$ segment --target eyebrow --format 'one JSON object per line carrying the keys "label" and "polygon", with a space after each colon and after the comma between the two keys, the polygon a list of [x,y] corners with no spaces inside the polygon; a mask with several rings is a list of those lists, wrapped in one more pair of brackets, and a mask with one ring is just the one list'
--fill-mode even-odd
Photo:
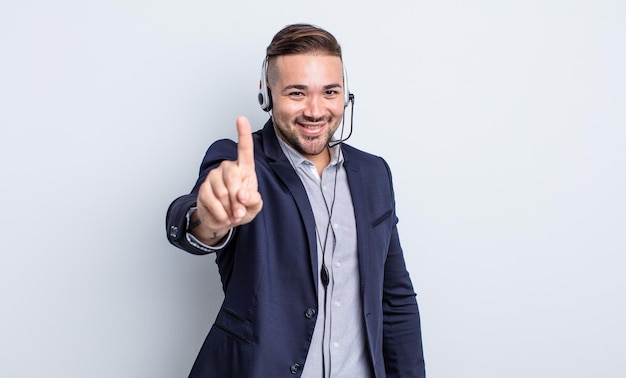
{"label": "eyebrow", "polygon": [[[283,92],[292,89],[304,90],[308,89],[308,86],[300,84],[293,84],[287,86],[283,88]],[[343,85],[336,83],[332,83],[334,84],[329,84],[324,86],[323,89],[326,90],[330,89],[341,88],[342,86]]]}

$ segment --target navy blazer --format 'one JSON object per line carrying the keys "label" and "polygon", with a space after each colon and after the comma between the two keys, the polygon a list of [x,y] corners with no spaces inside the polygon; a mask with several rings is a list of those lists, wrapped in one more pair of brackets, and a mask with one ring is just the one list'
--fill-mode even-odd
{"label": "navy blazer", "polygon": [[[270,119],[262,130],[253,133],[255,162],[259,190],[264,202],[263,209],[251,223],[238,227],[231,242],[215,255],[225,295],[222,305],[190,373],[190,377],[254,377],[271,378],[300,376],[312,338],[318,310],[318,291],[317,250],[314,216],[303,185],[281,149]],[[347,175],[355,212],[360,282],[360,296],[362,303],[369,355],[376,377],[425,377],[418,308],[413,287],[406,268],[396,226],[397,221],[391,175],[388,165],[383,159],[363,152],[344,144],[343,150]],[[201,165],[199,178],[192,192],[175,200],[168,209],[166,223],[168,239],[174,245],[196,255],[205,253],[188,244],[185,236],[186,213],[195,203],[198,189],[210,170],[226,159],[237,160],[237,144],[230,140],[218,140],[209,148]]]}

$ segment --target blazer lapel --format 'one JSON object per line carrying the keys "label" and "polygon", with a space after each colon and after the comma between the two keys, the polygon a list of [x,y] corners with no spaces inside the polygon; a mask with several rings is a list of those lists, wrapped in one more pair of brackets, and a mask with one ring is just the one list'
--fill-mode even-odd
{"label": "blazer lapel", "polygon": [[315,219],[304,187],[300,179],[281,149],[274,130],[271,118],[265,125],[261,132],[263,143],[263,149],[269,165],[291,194],[298,208],[300,218],[305,225],[307,236],[311,266],[311,273],[314,281],[316,293],[318,288],[318,275],[317,268],[318,264]]}
{"label": "blazer lapel", "polygon": [[353,205],[355,216],[357,239],[357,249],[359,265],[360,281],[360,291],[361,297],[363,300],[365,286],[367,277],[369,235],[368,228],[367,200],[365,193],[365,180],[358,164],[353,160],[349,148],[343,148],[342,151],[344,155],[344,164],[352,198]]}

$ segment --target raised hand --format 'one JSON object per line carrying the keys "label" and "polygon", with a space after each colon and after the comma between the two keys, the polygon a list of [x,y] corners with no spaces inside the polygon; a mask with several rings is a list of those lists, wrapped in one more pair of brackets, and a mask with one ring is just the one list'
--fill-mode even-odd
{"label": "raised hand", "polygon": [[190,224],[190,230],[194,236],[204,243],[214,245],[227,233],[230,228],[248,223],[253,220],[262,208],[263,203],[259,192],[254,160],[254,147],[250,124],[247,118],[240,116],[237,120],[238,142],[237,161],[224,161],[216,168],[210,171],[206,179],[199,189],[197,201],[197,211],[193,214]]}

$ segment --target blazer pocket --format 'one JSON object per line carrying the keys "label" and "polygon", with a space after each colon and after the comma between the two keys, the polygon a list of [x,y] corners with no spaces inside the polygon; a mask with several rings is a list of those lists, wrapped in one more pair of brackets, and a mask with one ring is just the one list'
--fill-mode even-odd
{"label": "blazer pocket", "polygon": [[217,316],[214,325],[225,333],[238,340],[247,344],[250,343],[251,329],[248,322],[236,313],[233,311],[223,307],[219,312]]}

